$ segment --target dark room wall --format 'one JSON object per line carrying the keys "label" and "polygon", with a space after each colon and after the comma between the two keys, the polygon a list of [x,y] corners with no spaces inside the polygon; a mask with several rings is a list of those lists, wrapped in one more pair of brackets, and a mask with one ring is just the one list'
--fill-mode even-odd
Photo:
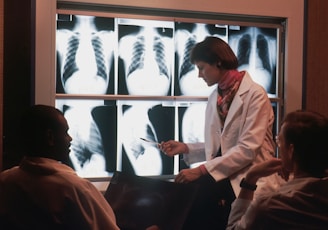
{"label": "dark room wall", "polygon": [[[3,27],[4,9],[3,0],[0,0],[0,93],[1,91],[0,96],[0,137],[4,136],[3,135],[3,124],[2,120],[3,116],[3,74],[3,34],[4,32]],[[3,140],[4,139],[0,138],[0,170],[2,167],[2,158]]]}
{"label": "dark room wall", "polygon": [[33,39],[34,35],[33,26],[34,24],[33,19],[34,5],[33,0],[4,0],[4,53],[3,96],[3,169],[11,166],[19,161],[20,157],[17,153],[19,144],[17,138],[17,128],[19,124],[20,116],[25,109],[30,106],[33,93],[33,77],[34,61],[33,54],[34,50]]}
{"label": "dark room wall", "polygon": [[320,112],[328,116],[328,74],[327,70],[328,62],[328,46],[327,42],[328,34],[328,0],[307,0],[307,18],[306,27],[307,29],[305,39],[306,44],[305,55],[305,94],[303,95],[304,101],[304,107],[308,109]]}

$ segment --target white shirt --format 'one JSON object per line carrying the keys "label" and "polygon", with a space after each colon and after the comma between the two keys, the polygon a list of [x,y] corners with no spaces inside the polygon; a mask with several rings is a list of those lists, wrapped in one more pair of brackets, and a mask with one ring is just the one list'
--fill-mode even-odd
{"label": "white shirt", "polygon": [[227,229],[254,229],[283,229],[322,230],[327,229],[328,223],[328,177],[322,179],[309,177],[307,178],[296,178],[288,182],[276,191],[260,196],[255,201],[246,200],[238,198],[233,202]]}
{"label": "white shirt", "polygon": [[16,229],[11,224],[15,224],[17,228],[22,229],[90,229],[94,230],[101,229],[114,230],[118,229],[114,213],[112,209],[103,196],[88,180],[78,177],[74,171],[69,167],[54,160],[46,158],[29,158],[23,159],[20,165],[7,170],[0,174],[0,217],[11,223],[10,229]]}

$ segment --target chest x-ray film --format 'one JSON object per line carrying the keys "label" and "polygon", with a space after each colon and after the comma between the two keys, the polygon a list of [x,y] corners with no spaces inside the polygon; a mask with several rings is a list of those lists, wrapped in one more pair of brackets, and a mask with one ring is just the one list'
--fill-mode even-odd
{"label": "chest x-ray film", "polygon": [[116,171],[117,159],[117,107],[113,102],[107,103],[100,100],[62,100],[56,99],[56,107],[62,111],[69,125],[68,133],[72,138],[70,150],[70,161],[71,165],[75,170],[79,176],[86,177],[106,177],[110,175],[110,172]]}
{"label": "chest x-ray film", "polygon": [[112,72],[113,64],[113,50],[116,45],[114,34],[114,18],[104,18],[92,16],[76,15],[68,15],[64,18],[63,14],[57,21],[56,45],[57,53],[57,84],[56,93],[79,94],[100,94],[113,93],[114,80]]}
{"label": "chest x-ray film", "polygon": [[263,86],[268,94],[276,94],[276,80],[277,42],[277,30],[270,28],[266,28],[238,26],[229,26],[229,44],[235,53],[238,59],[239,63],[239,70],[247,70],[250,74],[254,81]]}
{"label": "chest x-ray film", "polygon": [[129,172],[133,172],[139,175],[162,175],[173,174],[174,166],[173,168],[174,159],[165,155],[159,148],[158,143],[164,140],[174,139],[174,129],[175,125],[174,118],[174,107],[167,107],[160,104],[141,102],[133,103],[122,105],[122,116],[120,122],[120,137],[122,149],[122,171]]}
{"label": "chest x-ray film", "polygon": [[167,22],[143,20],[136,20],[118,19],[118,49],[119,67],[118,71],[119,81],[119,94],[140,95],[150,95],[167,96],[171,95],[171,84],[173,75],[172,73],[173,69],[174,51],[173,28],[174,24],[173,22]]}

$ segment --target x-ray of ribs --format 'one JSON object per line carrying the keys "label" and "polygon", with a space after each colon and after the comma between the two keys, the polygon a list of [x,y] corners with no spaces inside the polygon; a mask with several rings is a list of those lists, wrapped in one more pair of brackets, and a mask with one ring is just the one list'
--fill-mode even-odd
{"label": "x-ray of ribs", "polygon": [[143,36],[139,36],[133,45],[132,52],[132,56],[131,63],[129,67],[127,72],[127,76],[128,76],[133,72],[138,69],[140,69],[144,68],[144,64],[145,46],[145,39]]}
{"label": "x-ray of ribs", "polygon": [[239,62],[239,68],[242,70],[247,70],[255,81],[264,87],[267,92],[269,92],[271,88],[272,82],[274,81],[276,60],[277,55],[276,52],[277,48],[276,39],[263,33],[260,29],[252,27],[240,33],[235,35],[231,35],[230,42],[229,42],[236,54]]}
{"label": "x-ray of ribs", "polygon": [[106,32],[99,32],[87,34],[69,31],[65,31],[62,36],[67,39],[66,48],[61,50],[61,80],[65,93],[85,93],[102,94],[106,92],[110,77],[109,75],[111,66],[110,65],[112,52],[112,48],[107,44],[105,46],[105,41],[109,42],[110,33]]}
{"label": "x-ray of ribs", "polygon": [[167,95],[170,87],[171,71],[171,63],[170,54],[173,59],[173,44],[172,39],[166,37],[162,37],[156,33],[154,28],[144,28],[136,34],[126,35],[119,40],[119,49],[120,57],[123,61],[125,70],[125,76],[126,86],[129,94],[134,95]]}
{"label": "x-ray of ribs", "polygon": [[161,38],[157,36],[155,36],[154,39],[153,49],[155,50],[156,56],[155,54],[155,59],[159,67],[160,74],[168,77],[169,79],[169,73],[168,68],[166,63],[167,63],[165,52],[165,47],[163,42]]}
{"label": "x-ray of ribs", "polygon": [[[248,64],[254,61],[256,66],[261,66],[265,69],[270,72],[272,71],[269,48],[269,44],[267,39],[262,34],[258,34],[254,40],[253,40],[249,34],[245,34],[240,38],[239,43],[237,54],[239,61],[239,65]],[[255,52],[256,52],[260,60],[256,61],[256,58],[251,55],[255,55]],[[252,52],[252,49],[256,49],[256,51]]]}
{"label": "x-ray of ribs", "polygon": [[183,58],[182,65],[181,63],[179,76],[180,78],[182,77],[189,72],[195,69],[195,66],[191,63],[190,58],[190,56],[191,50],[196,43],[196,39],[194,36],[190,35],[190,36],[187,40],[185,44],[184,52],[183,55],[184,55]]}
{"label": "x-ray of ribs", "polygon": [[131,63],[128,69],[127,76],[128,76],[136,70],[139,69],[143,69],[145,66],[145,61],[147,61],[146,56],[154,56],[150,58],[153,58],[157,65],[159,69],[160,74],[168,77],[169,75],[168,68],[166,62],[167,62],[165,52],[165,47],[161,38],[157,36],[154,37],[152,47],[148,47],[146,44],[146,41],[144,36],[138,36],[136,40],[133,44],[132,53]]}

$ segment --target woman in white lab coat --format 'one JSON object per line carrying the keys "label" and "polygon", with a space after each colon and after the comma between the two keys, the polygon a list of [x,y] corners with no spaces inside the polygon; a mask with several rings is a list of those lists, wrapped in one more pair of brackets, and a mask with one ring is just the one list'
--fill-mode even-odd
{"label": "woman in white lab coat", "polygon": [[[274,144],[272,130],[274,119],[273,109],[267,94],[263,88],[252,80],[250,75],[245,71],[238,71],[238,62],[235,55],[227,43],[219,38],[215,37],[208,37],[203,41],[196,44],[193,48],[191,54],[191,62],[196,65],[199,70],[199,77],[204,79],[208,86],[219,84],[209,97],[206,110],[204,143],[184,143],[172,140],[161,143],[160,148],[166,155],[171,156],[178,154],[183,154],[184,161],[189,165],[196,162],[205,161],[198,167],[181,170],[174,180],[179,183],[187,183],[199,180],[206,176],[211,178],[216,182],[226,180],[230,182],[234,195],[238,194],[240,190],[239,183],[249,168],[253,165],[274,157]],[[276,186],[277,182],[274,176],[271,178],[263,178],[258,183],[257,193],[261,193],[265,189]]]}

